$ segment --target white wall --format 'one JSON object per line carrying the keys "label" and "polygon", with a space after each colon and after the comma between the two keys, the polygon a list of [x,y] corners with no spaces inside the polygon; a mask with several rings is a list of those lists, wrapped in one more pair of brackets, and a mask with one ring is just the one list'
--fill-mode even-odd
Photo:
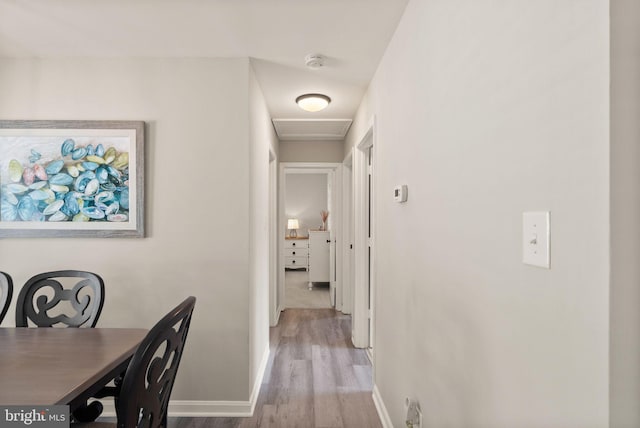
{"label": "white wall", "polygon": [[640,144],[640,83],[637,78],[640,74],[640,3],[634,0],[616,0],[611,3],[611,246],[611,428],[634,428],[640,426],[640,329],[640,264],[638,256],[640,252]]}
{"label": "white wall", "polygon": [[328,210],[328,191],[327,174],[288,173],[286,177],[285,204],[285,221],[289,218],[298,218],[300,229],[297,231],[299,236],[308,236],[308,229],[319,229],[322,223],[320,213],[323,210]]}
{"label": "white wall", "polygon": [[[404,397],[419,399],[427,427],[602,427],[608,425],[609,251],[608,3],[597,0],[535,1],[411,0],[378,69],[348,137],[347,148],[360,140],[372,116],[376,116],[375,154],[376,268],[374,380],[394,427],[404,426]],[[521,213],[532,210],[551,211],[551,270],[522,265]],[[396,184],[408,184],[410,197],[406,205],[393,202],[392,189]]]}
{"label": "white wall", "polygon": [[[146,166],[146,239],[0,239],[1,269],[11,274],[18,285],[35,273],[57,269],[83,269],[99,273],[106,282],[106,300],[99,327],[150,327],[164,314],[189,294],[198,298],[184,357],[172,397],[176,400],[248,400],[250,392],[250,310],[250,280],[252,301],[256,308],[264,296],[255,290],[256,277],[265,267],[255,262],[264,248],[263,218],[250,217],[250,208],[264,205],[264,197],[256,197],[258,176],[265,174],[262,168],[254,175],[250,173],[251,165],[264,156],[266,142],[259,133],[249,145],[249,64],[247,59],[201,59],[19,60],[1,59],[0,66],[0,117],[4,119],[91,119],[143,120],[147,123]],[[264,346],[264,338],[255,337],[253,343],[259,347]],[[250,242],[259,243],[259,250],[250,250]],[[260,235],[250,239],[250,232]]]}
{"label": "white wall", "polygon": [[344,158],[343,153],[344,142],[340,141],[303,141],[299,142],[289,141],[282,141],[280,144],[280,162],[342,162]]}
{"label": "white wall", "polygon": [[251,215],[250,224],[250,270],[250,303],[249,307],[250,325],[250,346],[251,352],[250,385],[254,394],[259,393],[261,376],[269,349],[269,284],[270,270],[277,266],[269,266],[269,197],[269,153],[270,147],[276,156],[278,152],[278,142],[264,98],[260,85],[256,79],[254,71],[250,67],[249,84],[250,124],[250,200],[250,211]]}

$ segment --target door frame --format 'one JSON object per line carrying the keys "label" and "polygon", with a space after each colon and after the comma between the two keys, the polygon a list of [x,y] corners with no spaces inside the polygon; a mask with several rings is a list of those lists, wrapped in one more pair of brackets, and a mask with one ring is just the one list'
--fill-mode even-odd
{"label": "door frame", "polygon": [[[374,115],[370,121],[363,136],[359,139],[353,152],[354,202],[354,284],[353,292],[352,341],[355,347],[362,348],[374,348],[373,338],[375,337],[375,279],[376,275],[375,260],[375,213],[374,194],[371,205],[372,239],[369,243],[368,228],[368,175],[367,152],[370,147],[374,147],[372,163],[375,171],[376,159],[376,120]],[[368,246],[371,245],[371,265],[369,265]],[[375,174],[372,173],[373,188],[375,191]],[[369,310],[369,301],[371,301],[371,310]],[[368,281],[370,277],[371,284],[370,288]],[[371,296],[368,295],[371,289]]]}
{"label": "door frame", "polygon": [[336,296],[342,295],[342,260],[343,252],[341,247],[336,245],[336,237],[342,236],[342,164],[325,162],[281,162],[280,167],[278,184],[279,188],[278,195],[278,271],[277,298],[271,309],[279,315],[281,311],[285,309],[285,271],[284,248],[286,232],[285,204],[286,188],[286,175],[299,173],[306,174],[327,174],[330,190],[329,199],[330,213],[328,221],[328,226],[331,233],[331,245],[335,253],[335,261],[332,280],[332,287]]}
{"label": "door frame", "polygon": [[342,236],[339,240],[343,255],[342,280],[342,312],[345,314],[353,314],[353,309],[354,269],[354,253],[353,249],[354,237],[354,216],[353,209],[354,205],[353,200],[354,191],[353,168],[353,147],[344,158],[343,163],[343,171],[342,175],[343,189],[343,203]]}
{"label": "door frame", "polygon": [[270,146],[269,153],[269,249],[269,308],[270,326],[276,326],[281,312],[277,310],[278,306],[278,241],[277,237],[278,229],[278,206],[277,202],[278,180],[278,163],[277,156],[274,150]]}

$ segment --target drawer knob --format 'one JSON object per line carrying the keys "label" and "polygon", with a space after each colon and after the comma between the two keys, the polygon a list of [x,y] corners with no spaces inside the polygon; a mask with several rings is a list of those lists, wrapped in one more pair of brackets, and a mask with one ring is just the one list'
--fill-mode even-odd
{"label": "drawer knob", "polygon": [[294,260],[291,262],[294,264],[297,262]]}
{"label": "drawer knob", "polygon": [[296,243],[292,243],[292,246],[295,247],[296,245]]}
{"label": "drawer knob", "polygon": [[297,253],[294,251],[291,253],[294,255]]}

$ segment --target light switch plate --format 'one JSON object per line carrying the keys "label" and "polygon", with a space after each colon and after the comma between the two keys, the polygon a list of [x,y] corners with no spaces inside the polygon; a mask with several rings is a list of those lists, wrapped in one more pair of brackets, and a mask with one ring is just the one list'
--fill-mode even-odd
{"label": "light switch plate", "polygon": [[525,212],[523,215],[523,263],[549,269],[550,267],[549,244],[550,240],[549,227],[549,212]]}

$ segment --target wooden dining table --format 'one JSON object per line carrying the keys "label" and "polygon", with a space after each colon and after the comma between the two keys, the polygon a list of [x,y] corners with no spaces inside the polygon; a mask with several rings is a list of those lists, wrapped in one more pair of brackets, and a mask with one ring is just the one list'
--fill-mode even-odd
{"label": "wooden dining table", "polygon": [[116,328],[0,328],[0,405],[45,405],[64,404],[69,405],[71,411],[80,406],[89,398],[115,377],[124,371],[140,343],[149,330],[142,329]]}

